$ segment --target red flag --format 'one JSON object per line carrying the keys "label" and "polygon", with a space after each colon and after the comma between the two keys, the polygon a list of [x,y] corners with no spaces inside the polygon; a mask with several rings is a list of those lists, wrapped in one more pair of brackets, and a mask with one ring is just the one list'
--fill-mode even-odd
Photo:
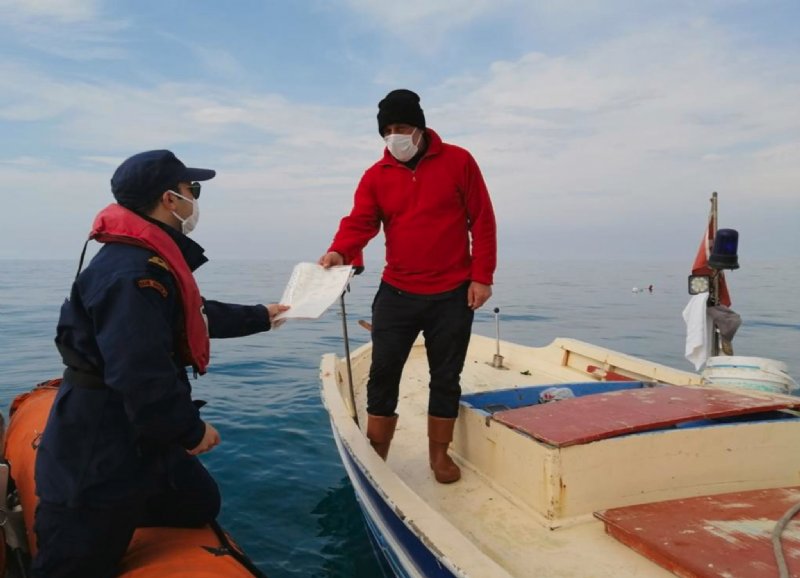
{"label": "red flag", "polygon": [[[709,220],[707,230],[702,239],[692,267],[692,275],[713,275],[715,271],[708,266],[708,259],[712,251],[716,230],[713,213],[709,214]],[[719,271],[718,276],[718,295],[719,303],[727,307],[731,307],[731,300],[723,271]]]}

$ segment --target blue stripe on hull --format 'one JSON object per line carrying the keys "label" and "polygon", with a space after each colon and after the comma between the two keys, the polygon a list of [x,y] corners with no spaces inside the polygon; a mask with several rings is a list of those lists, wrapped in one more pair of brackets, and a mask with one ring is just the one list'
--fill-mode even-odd
{"label": "blue stripe on hull", "polygon": [[[347,461],[348,473],[354,472],[358,480],[352,480],[355,492],[368,526],[381,550],[397,576],[403,578],[422,575],[427,578],[457,578],[454,574],[440,563],[436,557],[423,543],[400,519],[377,491],[342,443],[340,446],[342,457]],[[371,519],[370,514],[363,501],[368,502],[373,511],[377,512],[378,521]],[[413,567],[405,567],[402,560],[406,557],[410,560]],[[394,549],[401,548],[403,556]]]}

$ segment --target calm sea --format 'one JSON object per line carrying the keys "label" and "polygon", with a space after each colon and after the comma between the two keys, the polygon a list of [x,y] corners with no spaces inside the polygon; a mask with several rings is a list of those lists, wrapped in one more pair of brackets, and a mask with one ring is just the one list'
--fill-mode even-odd
{"label": "calm sea", "polygon": [[[375,577],[387,574],[373,551],[360,512],[337,453],[318,391],[318,366],[323,352],[344,353],[340,308],[338,304],[317,321],[291,321],[274,332],[212,343],[212,363],[208,374],[194,383],[196,397],[208,400],[203,416],[219,429],[224,443],[202,459],[221,485],[224,500],[221,522],[269,577]],[[500,264],[492,301],[476,315],[475,332],[495,335],[494,307],[500,308],[500,338],[541,346],[560,336],[576,338],[691,371],[683,355],[685,332],[681,313],[689,298],[686,290],[689,262],[635,263],[523,262]],[[72,261],[0,261],[0,410],[6,416],[11,399],[40,381],[60,375],[61,365],[52,342],[60,304],[67,295],[77,264]],[[800,378],[800,263],[742,263],[741,269],[728,274],[734,309],[744,318],[734,342],[735,354],[784,360],[795,379]],[[278,301],[292,269],[294,262],[211,261],[197,273],[204,296],[228,302],[254,303]],[[374,269],[353,280],[346,302],[351,348],[365,342],[368,336],[355,322],[367,318],[380,271]],[[653,284],[653,293],[632,291]]]}

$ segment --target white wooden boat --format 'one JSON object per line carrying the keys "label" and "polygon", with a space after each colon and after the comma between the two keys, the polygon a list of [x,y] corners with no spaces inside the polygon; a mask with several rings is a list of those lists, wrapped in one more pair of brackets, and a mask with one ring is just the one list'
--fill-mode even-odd
{"label": "white wooden boat", "polygon": [[[321,362],[321,396],[330,416],[334,438],[370,529],[397,576],[430,577],[655,578],[676,575],[686,578],[754,578],[800,576],[800,522],[790,522],[800,508],[800,397],[787,394],[798,386],[781,365],[759,358],[720,358],[707,376],[681,371],[582,342],[561,338],[544,347],[529,347],[473,335],[461,379],[462,399],[450,452],[461,467],[462,479],[448,486],[437,483],[428,467],[427,440],[428,365],[422,340],[416,343],[406,364],[400,386],[399,421],[386,463],[375,453],[358,424],[363,424],[371,351],[369,342],[350,355],[344,316],[345,359],[329,353]],[[722,270],[738,268],[736,230],[717,230],[717,193],[713,193],[708,223],[689,278],[690,292],[710,308],[725,304],[727,290]],[[711,340],[712,356],[731,346],[720,327]],[[546,391],[556,386],[570,394],[553,402]]]}
{"label": "white wooden boat", "polygon": [[[321,364],[321,396],[329,414],[337,446],[371,531],[398,576],[635,578],[677,576],[754,578],[778,575],[770,534],[782,514],[800,500],[800,422],[797,397],[777,393],[706,386],[698,374],[681,371],[574,340],[557,339],[545,347],[526,347],[473,334],[462,378],[463,396],[450,453],[462,469],[462,480],[450,485],[437,484],[428,465],[426,430],[428,370],[423,341],[417,341],[406,365],[400,389],[397,430],[386,463],[374,452],[358,423],[365,427],[366,384],[370,365],[371,343],[351,352],[352,401],[346,359],[325,354]],[[791,576],[800,576],[800,528],[791,523],[781,538]],[[538,403],[542,389],[556,385],[568,386],[576,397],[550,403]]]}

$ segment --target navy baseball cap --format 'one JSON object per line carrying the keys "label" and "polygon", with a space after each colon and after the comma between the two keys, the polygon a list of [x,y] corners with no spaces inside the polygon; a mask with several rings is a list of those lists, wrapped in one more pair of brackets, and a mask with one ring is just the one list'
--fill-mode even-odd
{"label": "navy baseball cap", "polygon": [[142,207],[153,201],[165,191],[175,187],[178,182],[206,181],[213,178],[216,174],[215,170],[186,167],[170,150],[153,150],[136,154],[125,160],[116,170],[111,179],[111,190],[116,200],[120,205],[133,209]]}

